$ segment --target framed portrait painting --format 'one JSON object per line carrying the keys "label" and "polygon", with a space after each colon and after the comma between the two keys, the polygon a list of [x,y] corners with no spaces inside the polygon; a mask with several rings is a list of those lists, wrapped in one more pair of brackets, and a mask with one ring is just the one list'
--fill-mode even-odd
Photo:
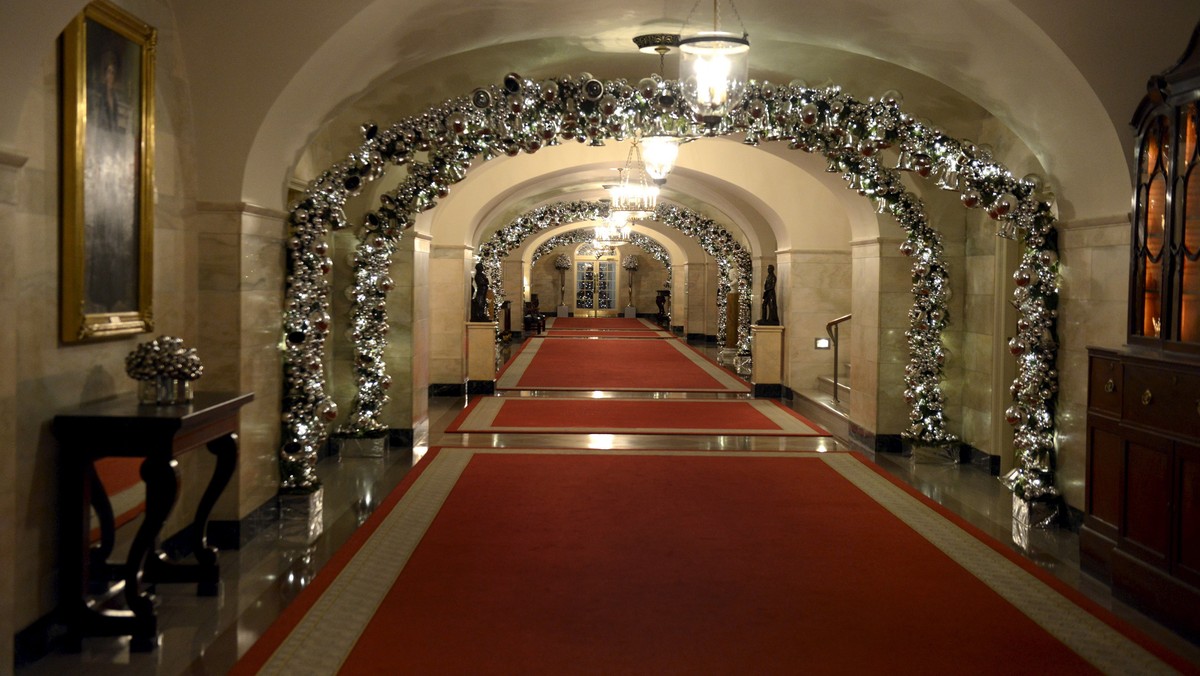
{"label": "framed portrait painting", "polygon": [[154,98],[155,29],[104,0],[89,4],[68,26],[62,36],[62,114],[61,341],[71,343],[152,331]]}

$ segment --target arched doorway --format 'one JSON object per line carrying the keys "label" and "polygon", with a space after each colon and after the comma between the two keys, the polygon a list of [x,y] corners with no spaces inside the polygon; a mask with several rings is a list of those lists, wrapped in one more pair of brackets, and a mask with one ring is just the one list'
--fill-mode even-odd
{"label": "arched doorway", "polygon": [[[408,165],[408,176],[367,216],[356,258],[355,345],[359,384],[352,417],[356,432],[376,428],[386,373],[382,352],[387,331],[383,281],[396,242],[417,213],[433,208],[466,173],[472,159],[531,153],[566,139],[597,145],[637,133],[640,124],[667,116],[688,125],[687,135],[712,137],[745,132],[747,144],[784,140],[790,148],[825,155],[831,172],[843,175],[851,189],[870,199],[880,213],[890,213],[907,233],[902,253],[913,258],[912,307],[904,396],[913,422],[904,435],[921,443],[945,443],[954,439],[946,431],[941,380],[946,354],[940,337],[948,319],[949,280],[939,233],[930,223],[920,200],[902,185],[899,170],[937,179],[939,187],[961,192],[964,206],[986,208],[1004,237],[1020,237],[1025,245],[1013,300],[1022,315],[1010,347],[1020,357],[1008,419],[1014,428],[1019,466],[1009,479],[1023,498],[1054,494],[1054,394],[1057,388],[1056,354],[1057,254],[1051,201],[1037,179],[1018,179],[992,158],[989,150],[950,137],[901,113],[898,99],[858,101],[835,86],[821,88],[751,84],[745,101],[728,117],[703,126],[692,122],[678,83],[649,77],[633,87],[624,81],[601,82],[587,76],[534,83],[511,73],[500,87],[485,88],[382,131],[375,125],[365,125],[363,147],[318,178],[291,212],[295,236],[285,325],[289,349],[285,352],[287,423],[280,457],[285,488],[314,483],[315,446],[324,436],[323,420],[336,418],[336,405],[326,396],[320,358],[326,336],[328,287],[319,279],[332,267],[324,253],[325,233],[348,224],[342,209],[346,199],[382,175],[385,164]],[[881,151],[898,149],[895,169],[881,163]]]}
{"label": "arched doorway", "polygon": [[618,298],[621,278],[619,262],[616,249],[612,247],[597,246],[589,241],[575,247],[573,254],[573,315],[583,317],[614,317],[618,315]]}

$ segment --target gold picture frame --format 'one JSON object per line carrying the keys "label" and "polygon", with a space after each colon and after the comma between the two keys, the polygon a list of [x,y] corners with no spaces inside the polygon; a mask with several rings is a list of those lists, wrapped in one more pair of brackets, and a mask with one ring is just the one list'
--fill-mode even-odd
{"label": "gold picture frame", "polygon": [[153,266],[154,86],[157,31],[108,1],[90,3],[68,26],[61,37],[62,75],[62,110],[61,341],[72,343],[152,331]]}

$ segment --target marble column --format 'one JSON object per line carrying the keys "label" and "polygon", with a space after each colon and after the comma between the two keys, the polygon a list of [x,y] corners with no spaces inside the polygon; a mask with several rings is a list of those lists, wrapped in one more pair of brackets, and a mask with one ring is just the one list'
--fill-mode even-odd
{"label": "marble column", "polygon": [[685,336],[690,339],[702,340],[706,337],[707,321],[706,310],[713,295],[709,293],[708,284],[708,266],[703,262],[689,262],[684,265],[684,274],[680,280],[685,285],[687,314],[685,324]]}
{"label": "marble column", "polygon": [[[1128,294],[1128,265],[1131,230],[1127,214],[1115,214],[1110,217],[1059,223],[1061,290],[1058,329],[1060,345],[1057,362],[1060,378],[1057,406],[1058,449],[1056,463],[1058,485],[1069,503],[1076,507],[1083,507],[1086,470],[1086,421],[1088,369],[1087,346],[1118,347],[1125,343]],[[1005,424],[1009,438],[1012,429]]]}
{"label": "marble column", "polygon": [[388,297],[389,339],[385,354],[392,384],[388,392],[389,402],[382,411],[382,420],[392,431],[392,446],[411,446],[414,437],[427,425],[429,376],[428,361],[429,339],[429,263],[430,241],[426,235],[406,233],[393,259],[390,274],[397,284]]}
{"label": "marble column", "polygon": [[[198,282],[199,336],[197,350],[205,364],[205,373],[197,387],[255,392],[255,400],[240,411],[240,458],[236,474],[213,512],[213,520],[239,522],[274,498],[278,488],[278,451],[280,440],[281,380],[282,360],[279,348],[280,319],[284,293],[286,214],[250,205],[200,203],[197,215]],[[181,503],[189,498],[181,493]]]}
{"label": "marble column", "polygon": [[[16,540],[16,454],[19,447],[15,423],[17,412],[17,321],[9,321],[0,326],[0,513],[7,515],[0,519],[0,636],[12,637],[18,628],[14,626],[14,592]],[[0,151],[0,234],[0,274],[0,312],[6,317],[19,317],[20,299],[14,257],[15,249],[8,238],[17,236],[20,203],[18,186],[27,160],[24,156]],[[0,664],[10,665],[14,664],[13,641],[9,637],[0,647]]]}
{"label": "marble column", "polygon": [[674,264],[672,268],[672,283],[669,309],[671,316],[671,327],[673,332],[686,335],[686,329],[688,316],[687,269],[687,264]]}
{"label": "marble column", "polygon": [[464,357],[466,337],[465,322],[469,318],[470,282],[474,267],[472,250],[464,246],[444,246],[434,245],[430,253],[428,278],[430,308],[429,376],[430,394],[463,394],[467,372]]}
{"label": "marble column", "polygon": [[[833,375],[832,351],[815,349],[815,339],[827,336],[826,326],[831,320],[851,312],[851,259],[846,251],[788,250],[776,254],[777,298],[781,323],[789,329],[785,358],[785,383],[794,390],[816,389],[818,377]],[[843,375],[853,357],[849,347],[851,335],[857,327],[857,314],[853,323],[843,324],[840,332],[841,346],[839,358]]]}
{"label": "marble column", "polygon": [[850,418],[853,422],[851,433],[868,446],[875,447],[879,435],[898,436],[907,424],[907,408],[901,396],[904,387],[903,368],[907,360],[907,341],[903,334],[907,327],[907,311],[912,305],[910,260],[898,252],[899,239],[874,238],[852,242],[852,320],[850,356],[853,366],[850,373]]}

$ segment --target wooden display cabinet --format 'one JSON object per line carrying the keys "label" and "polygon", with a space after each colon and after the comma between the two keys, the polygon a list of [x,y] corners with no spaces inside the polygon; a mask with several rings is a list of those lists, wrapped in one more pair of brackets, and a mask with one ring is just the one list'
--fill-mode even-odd
{"label": "wooden display cabinet", "polygon": [[1183,58],[1171,69],[1150,79],[1147,93],[1132,122],[1138,133],[1131,241],[1128,343],[1120,349],[1089,348],[1085,519],[1080,532],[1080,556],[1082,569],[1111,583],[1114,595],[1157,617],[1190,638],[1200,638],[1200,512],[1200,143],[1200,28],[1198,24]]}

